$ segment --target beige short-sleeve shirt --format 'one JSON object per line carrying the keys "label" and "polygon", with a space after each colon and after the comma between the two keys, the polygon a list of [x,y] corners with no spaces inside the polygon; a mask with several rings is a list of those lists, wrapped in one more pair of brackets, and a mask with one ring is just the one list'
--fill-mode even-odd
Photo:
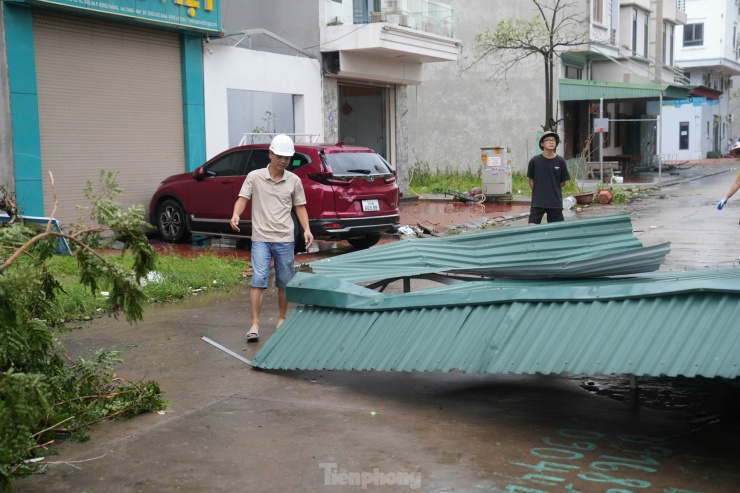
{"label": "beige short-sleeve shirt", "polygon": [[293,206],[306,205],[306,199],[301,179],[289,171],[285,171],[281,180],[276,182],[271,179],[269,167],[255,170],[248,174],[238,195],[251,201],[252,240],[264,242],[294,242],[294,227],[291,212]]}

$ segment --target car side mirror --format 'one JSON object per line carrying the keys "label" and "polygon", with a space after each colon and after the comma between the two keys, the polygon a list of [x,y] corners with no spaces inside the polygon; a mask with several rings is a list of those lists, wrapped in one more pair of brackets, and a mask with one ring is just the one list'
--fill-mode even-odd
{"label": "car side mirror", "polygon": [[203,179],[206,175],[205,168],[202,166],[197,168],[193,171],[193,178],[197,181],[199,181]]}

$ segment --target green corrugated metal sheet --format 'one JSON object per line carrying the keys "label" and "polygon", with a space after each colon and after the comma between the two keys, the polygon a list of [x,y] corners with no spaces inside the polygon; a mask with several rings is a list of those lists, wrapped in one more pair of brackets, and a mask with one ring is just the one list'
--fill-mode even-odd
{"label": "green corrugated metal sheet", "polygon": [[[696,273],[668,273],[609,279],[591,279],[564,281],[557,280],[545,281],[485,281],[469,282],[400,294],[385,294],[347,282],[327,277],[298,272],[286,289],[288,299],[294,303],[356,311],[373,311],[400,310],[431,307],[438,308],[474,304],[479,305],[499,303],[557,301],[605,301],[678,295],[689,292],[709,292],[732,293],[740,296],[740,268]],[[740,329],[740,320],[736,323]]]}
{"label": "green corrugated metal sheet", "polygon": [[[458,371],[478,373],[541,373],[669,375],[737,378],[740,357],[740,269],[709,270],[684,273],[655,273],[629,277],[577,278],[657,269],[668,250],[667,245],[643,248],[633,234],[628,215],[396,243],[311,264],[314,269],[332,276],[298,273],[287,287],[288,300],[300,304],[253,359],[254,366],[267,369],[414,371]],[[380,293],[348,281],[410,276],[446,272],[524,278],[515,280],[478,280],[402,294]]]}
{"label": "green corrugated metal sheet", "polygon": [[313,304],[298,306],[253,359],[254,366],[266,369],[413,371],[459,371],[475,373],[540,373],[669,375],[737,378],[740,361],[740,268],[682,273],[660,273],[629,279],[562,281],[478,281],[407,294],[384,294],[337,280],[300,273],[289,286],[289,300]]}
{"label": "green corrugated metal sheet", "polygon": [[410,277],[439,272],[473,274],[486,277],[513,278],[588,277],[631,274],[658,270],[669,250],[669,243],[647,248],[634,236],[629,215],[617,215],[589,219],[546,224],[535,227],[527,226],[484,231],[451,236],[404,240],[317,261],[309,264],[314,273],[354,282],[362,282],[388,278]]}
{"label": "green corrugated metal sheet", "polygon": [[680,86],[664,84],[639,84],[569,79],[559,79],[559,100],[564,101],[597,101],[602,98],[606,100],[625,99],[659,99],[660,95],[665,99],[688,99],[690,86]]}

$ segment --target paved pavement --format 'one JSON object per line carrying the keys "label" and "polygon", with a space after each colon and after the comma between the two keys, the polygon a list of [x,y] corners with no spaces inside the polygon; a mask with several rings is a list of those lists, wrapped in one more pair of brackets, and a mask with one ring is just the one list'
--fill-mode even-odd
{"label": "paved pavement", "polygon": [[[243,338],[248,322],[246,286],[227,293],[212,293],[177,303],[147,309],[144,322],[135,326],[109,319],[94,321],[90,327],[64,338],[72,354],[86,355],[100,347],[121,350],[125,362],[117,373],[130,379],[156,379],[171,403],[169,412],[96,425],[89,442],[63,444],[60,455],[49,456],[45,473],[16,481],[16,492],[190,492],[363,491],[363,486],[371,491],[480,492],[603,492],[722,493],[737,492],[740,481],[740,426],[737,417],[737,394],[720,382],[689,379],[645,379],[643,406],[637,408],[592,390],[599,386],[626,389],[624,377],[553,376],[346,372],[259,372],[201,340],[203,335],[251,359],[261,343],[247,346]],[[716,163],[705,170],[708,177],[667,186],[630,205],[593,206],[571,214],[575,217],[630,212],[637,235],[647,246],[671,240],[673,246],[663,269],[674,270],[737,265],[740,210],[740,196],[720,212],[714,206],[733,180],[732,163]],[[263,340],[274,332],[276,293],[268,289],[263,312]]]}

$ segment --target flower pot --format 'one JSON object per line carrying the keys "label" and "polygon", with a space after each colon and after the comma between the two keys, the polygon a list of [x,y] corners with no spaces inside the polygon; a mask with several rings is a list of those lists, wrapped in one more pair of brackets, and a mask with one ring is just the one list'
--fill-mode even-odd
{"label": "flower pot", "polygon": [[579,205],[583,205],[592,203],[594,194],[591,192],[587,192],[589,193],[583,193],[572,195],[576,199],[576,203]]}
{"label": "flower pot", "polygon": [[610,190],[606,189],[601,189],[603,190],[600,190],[597,196],[597,200],[598,200],[600,204],[606,204],[610,203],[613,198],[613,194]]}

